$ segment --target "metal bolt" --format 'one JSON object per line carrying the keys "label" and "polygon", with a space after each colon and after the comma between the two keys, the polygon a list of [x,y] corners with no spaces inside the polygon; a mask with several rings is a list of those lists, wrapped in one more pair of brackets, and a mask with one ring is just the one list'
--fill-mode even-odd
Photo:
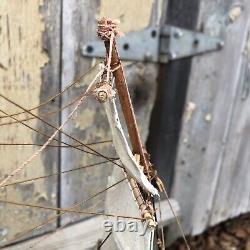
{"label": "metal bolt", "polygon": [[105,102],[107,100],[108,96],[107,92],[103,90],[102,90],[98,92],[97,97],[100,102]]}
{"label": "metal bolt", "polygon": [[176,30],[174,33],[174,37],[177,39],[183,36],[183,34],[180,30]]}
{"label": "metal bolt", "polygon": [[176,59],[177,57],[177,52],[170,52],[169,54],[169,58],[172,59]]}
{"label": "metal bolt", "polygon": [[92,53],[94,49],[93,46],[89,45],[88,44],[85,48],[85,51],[90,54]]}
{"label": "metal bolt", "polygon": [[193,43],[193,47],[196,48],[198,47],[200,42],[198,38],[194,39]]}
{"label": "metal bolt", "polygon": [[222,49],[223,48],[225,44],[224,41],[219,41],[217,44],[217,48],[220,49]]}

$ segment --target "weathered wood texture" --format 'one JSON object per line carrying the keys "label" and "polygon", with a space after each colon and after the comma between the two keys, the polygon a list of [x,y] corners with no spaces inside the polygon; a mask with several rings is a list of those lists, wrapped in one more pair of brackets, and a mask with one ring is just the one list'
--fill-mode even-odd
{"label": "weathered wood texture", "polygon": [[[169,191],[172,185],[179,133],[181,125],[181,119],[185,102],[186,92],[188,85],[192,59],[190,58],[184,58],[175,61],[171,61],[166,64],[161,64],[159,68],[158,87],[156,99],[152,113],[148,142],[148,149],[152,155],[152,159],[159,174],[165,183],[166,187]],[[192,30],[195,29],[199,6],[199,0],[193,0],[189,1],[183,0],[169,0],[162,13],[162,25],[172,25]]]}
{"label": "weathered wood texture", "polygon": [[[60,25],[60,2],[56,1],[25,0],[17,1],[2,0],[0,6],[0,92],[24,107],[32,107],[36,106],[50,96],[58,92],[59,86],[59,69],[60,37],[59,33]],[[49,216],[54,215],[54,212],[50,212],[23,207],[19,208],[12,205],[1,204],[0,209],[0,240],[2,243],[11,239],[19,233],[31,228],[36,224],[42,223]],[[27,202],[34,202],[38,204],[56,206],[57,202],[57,178],[51,178],[46,181],[42,180],[35,182],[25,183],[1,189],[1,198],[11,200]],[[38,148],[34,146],[1,146],[0,151],[0,173],[1,179],[15,169],[25,160],[35,152]],[[52,151],[47,151],[40,155],[17,176],[19,180],[52,173],[57,170],[58,154],[56,148]],[[14,124],[7,126],[0,126],[0,139],[1,143],[41,143],[44,138],[38,138],[37,134],[21,125]],[[1,109],[9,113],[23,111],[1,99]],[[33,120],[26,123],[35,128],[50,134],[52,130]],[[57,109],[60,104],[56,101],[47,105],[46,109],[33,110],[34,114],[41,114],[45,111]],[[55,222],[40,230],[45,231],[55,227]],[[58,125],[58,119],[55,115],[52,120],[55,125]],[[1,122],[14,121],[11,119],[1,118]],[[22,115],[16,118],[23,119],[28,116]]]}
{"label": "weathered wood texture", "polygon": [[91,218],[83,222],[77,223],[69,227],[64,228],[56,232],[52,235],[48,235],[40,236],[35,238],[16,245],[4,248],[6,250],[16,250],[31,249],[42,250],[46,249],[51,250],[73,250],[78,249],[85,250],[96,249],[95,247],[97,244],[98,239],[102,240],[103,232],[103,217],[97,217]]}
{"label": "weathered wood texture", "polygon": [[[131,186],[130,187],[129,182],[130,181],[126,180],[121,183],[115,189],[107,191],[106,201],[106,205],[105,209],[106,213],[128,215],[126,216],[140,217],[141,213],[134,197]],[[144,236],[145,237],[141,237],[139,232],[132,233],[127,229],[123,232],[113,232],[106,245],[102,248],[106,250],[111,249],[121,249],[124,245],[128,249],[136,249],[147,250],[151,249],[152,243],[152,239],[154,234],[154,230],[148,228]],[[109,179],[109,183],[111,184],[123,179],[125,175],[122,169],[114,169],[112,175]],[[128,225],[129,221],[134,221],[138,223],[138,228],[142,228],[144,224],[143,222],[132,219],[127,219],[123,218],[122,220]],[[118,218],[106,218],[114,224],[115,224]],[[110,243],[117,246],[112,248],[109,245]],[[108,234],[105,232],[104,236]]]}
{"label": "weathered wood texture", "polygon": [[179,144],[179,148],[175,171],[175,177],[172,195],[180,204],[183,218],[183,224],[186,232],[193,234],[201,233],[207,227],[250,210],[249,197],[250,174],[249,165],[250,160],[249,147],[250,135],[249,130],[250,126],[249,91],[249,24],[250,5],[249,1],[214,1],[201,1],[198,25],[197,29],[202,29],[205,33],[216,36],[222,36],[225,40],[225,46],[222,51],[209,54],[193,59],[186,103],[186,111],[182,123],[182,129]]}
{"label": "weathered wood texture", "polygon": [[[93,62],[91,59],[82,57],[80,51],[81,45],[91,40],[96,40],[96,17],[102,17],[117,18],[121,20],[119,30],[127,32],[133,30],[137,30],[147,26],[151,21],[156,22],[160,8],[153,9],[153,3],[159,5],[160,1],[147,0],[145,5],[141,5],[139,0],[131,2],[128,6],[127,1],[104,1],[76,0],[72,1],[66,0],[63,5],[62,60],[62,82],[63,86],[79,76],[89,68]],[[139,128],[145,142],[148,130],[147,126],[155,96],[156,80],[157,73],[156,67],[152,65],[136,64],[132,67],[129,63],[125,70],[135,109],[136,114],[139,119]],[[109,164],[103,164],[102,166],[94,167],[74,175],[66,175],[61,178],[61,207],[67,207],[92,195],[97,191],[105,188],[107,184],[107,178],[111,173],[113,166]],[[66,129],[68,132],[84,142],[98,141],[111,138],[110,130],[105,113],[104,108],[92,98],[89,98],[82,106],[75,119]],[[62,150],[61,159],[61,169],[63,170],[104,160],[102,158],[77,152],[74,150]],[[62,100],[63,106],[82,92],[89,82],[85,80],[81,87],[76,88],[64,95]],[[103,195],[85,205],[86,208],[96,211],[104,210],[104,201],[105,195]],[[110,156],[115,155],[114,150],[110,144],[102,144],[94,148],[103,154]],[[141,11],[140,19],[134,12],[140,7]],[[64,120],[68,112],[67,110],[62,116],[62,121]],[[69,220],[65,215],[63,223]],[[61,137],[66,140],[65,136]]]}
{"label": "weathered wood texture", "polygon": [[[161,12],[162,0],[147,0],[142,6],[139,0],[133,1],[128,5],[127,1],[69,0],[59,1],[39,0],[11,2],[3,0],[0,7],[0,56],[0,66],[1,92],[27,108],[35,106],[57,93],[76,78],[85,72],[93,64],[93,60],[81,57],[80,46],[90,40],[96,40],[96,16],[104,16],[121,19],[120,30],[126,32],[140,29],[149,25],[158,23]],[[1,196],[9,200],[22,201],[44,205],[68,207],[106,188],[107,178],[112,170],[112,165],[106,165],[90,168],[85,171],[63,175],[30,183],[9,187],[2,192]],[[137,117],[139,118],[139,128],[145,143],[148,131],[147,126],[155,95],[157,67],[149,64],[134,64],[128,63],[125,70]],[[81,141],[90,142],[112,138],[103,106],[89,97],[72,121],[68,124],[64,130]],[[18,178],[19,180],[52,173],[62,170],[66,170],[104,160],[72,149],[64,148],[60,151],[55,148],[49,148],[26,168]],[[19,232],[23,232],[43,222],[53,213],[27,208],[18,208],[8,205],[1,205],[1,220],[0,237],[3,242],[12,238]],[[58,98],[52,101],[48,105],[32,112],[43,117],[55,126],[64,121],[71,110],[71,107],[63,111],[61,115],[55,114],[46,118],[43,113],[55,110],[66,105],[82,92],[89,83],[91,77],[86,77],[84,81],[62,95],[62,99]],[[33,154],[38,147],[1,147],[1,174],[2,178]],[[1,142],[35,143],[42,144],[46,139],[25,128],[21,125],[12,125],[0,128]],[[84,206],[96,212],[104,209],[104,194]],[[32,120],[26,123],[51,136],[53,130],[39,121]],[[110,143],[93,146],[104,155],[116,155]],[[21,111],[1,100],[1,108],[10,113]],[[72,144],[77,143],[61,135],[61,139]],[[40,231],[55,228],[55,222]],[[65,215],[61,221],[63,224],[71,219]],[[20,115],[19,119],[27,117]],[[76,215],[73,220],[80,218]],[[140,15],[136,12],[140,8]]]}
{"label": "weathered wood texture", "polygon": [[[95,39],[95,23],[96,13],[98,5],[98,1],[69,1],[64,1],[62,13],[63,17],[62,30],[62,86],[65,86],[90,68],[91,64],[91,60],[82,57],[80,51],[81,44],[91,39]],[[61,181],[61,189],[60,193],[61,197],[60,204],[63,207],[70,207],[76,202],[86,199],[98,190],[104,189],[105,185],[101,180],[109,173],[110,167],[106,165],[94,167],[80,172],[75,175],[63,175]],[[74,120],[70,122],[64,130],[81,141],[88,142],[109,139],[107,132],[108,131],[104,115],[100,113],[101,105],[98,106],[94,99],[89,98],[83,103]],[[61,170],[65,170],[104,160],[100,158],[72,149],[68,150],[62,150],[61,155]],[[84,85],[76,87],[65,94],[62,98],[62,105],[67,104],[82,93],[89,82],[84,81]],[[70,110],[67,110],[62,113],[62,122],[64,121]],[[63,141],[74,142],[62,136]],[[86,205],[89,207],[96,205],[92,203]],[[68,221],[67,216],[64,216],[64,221]],[[94,147],[99,151],[101,147]],[[97,208],[91,207],[95,210]],[[101,197],[99,197],[101,202]]]}
{"label": "weathered wood texture", "polygon": [[[85,250],[96,249],[98,240],[100,241],[104,238],[104,233],[103,229],[106,218],[102,216],[96,216],[86,220],[64,228],[50,235],[47,234],[15,245],[4,248],[6,250],[16,250],[31,249],[42,250],[46,249],[51,250],[73,250],[78,249]],[[171,211],[166,200],[164,200],[160,203],[163,208],[162,213],[162,221],[159,221],[160,224],[166,225],[170,224],[173,220],[173,216]],[[170,200],[177,214],[180,212],[178,204],[174,200]],[[116,248],[107,248],[113,250]],[[108,195],[112,196],[112,192]],[[121,192],[122,188],[118,191]],[[106,247],[106,242],[104,246]],[[155,205],[158,207],[158,204]]]}

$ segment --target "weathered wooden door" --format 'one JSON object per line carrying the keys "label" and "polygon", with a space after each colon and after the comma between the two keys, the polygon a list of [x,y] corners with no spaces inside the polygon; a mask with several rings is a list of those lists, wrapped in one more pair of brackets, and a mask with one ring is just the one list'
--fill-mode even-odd
{"label": "weathered wooden door", "polygon": [[[42,103],[51,96],[59,92],[60,88],[60,19],[61,5],[60,1],[49,1],[45,2],[37,1],[4,1],[0,2],[0,92],[24,107],[28,109],[35,107]],[[55,212],[39,211],[29,208],[21,208],[1,203],[0,222],[0,239],[2,243],[13,238],[18,233],[22,232],[40,223],[50,216],[55,215]],[[1,190],[1,199],[5,199],[28,202],[32,201],[38,204],[46,204],[52,206],[57,206],[58,202],[58,180],[55,176],[43,181],[32,182],[15,185]],[[23,112],[21,109],[1,98],[0,103],[1,115],[1,124],[0,135],[1,144],[12,143],[41,144],[47,139],[11,118],[7,119],[3,117],[9,114]],[[22,145],[0,145],[0,174],[2,179],[35,152],[38,146]],[[46,151],[40,156],[23,172],[18,176],[19,180],[41,175],[48,175],[58,170],[59,156],[59,151],[55,148],[52,150]],[[24,123],[42,133],[51,134],[53,129],[36,120],[30,120]],[[48,103],[44,109],[43,107],[33,110],[36,115],[59,108],[60,104],[58,99]],[[58,126],[60,119],[58,115],[45,118],[55,126]],[[35,234],[55,228],[57,223],[54,222],[41,229],[33,232]],[[29,115],[22,114],[14,117],[24,121]]]}
{"label": "weathered wooden door", "polygon": [[[179,144],[179,151],[177,161],[175,182],[173,193],[180,201],[185,219],[185,226],[187,231],[196,234],[201,232],[208,226],[249,211],[250,207],[249,200],[249,186],[250,182],[249,167],[250,160],[249,147],[249,127],[250,123],[249,88],[249,17],[250,5],[248,1],[226,1],[222,3],[215,1],[202,1],[200,5],[200,13],[198,25],[203,27],[206,32],[224,37],[225,41],[225,47],[220,53],[216,53],[195,59],[192,66],[186,104],[186,113],[192,112],[190,119],[183,120],[182,129]],[[192,102],[193,111],[188,110]]]}
{"label": "weathered wooden door", "polygon": [[[200,0],[169,0],[166,23],[203,32],[212,36],[222,37],[226,42],[223,50],[193,58],[183,59],[161,66],[158,75],[158,65],[142,63],[127,63],[126,72],[140,128],[145,142],[148,134],[148,126],[153,106],[148,144],[156,167],[164,178],[174,197],[180,204],[185,232],[195,234],[202,232],[206,227],[249,210],[249,161],[249,119],[250,115],[249,102],[249,3],[245,0],[234,1]],[[96,17],[104,16],[121,19],[120,30],[125,32],[138,30],[153,24],[159,24],[165,13],[167,1],[153,0],[116,1],[112,0],[15,0],[11,1],[0,0],[0,92],[27,109],[37,106],[66,87],[69,83],[83,74],[96,61],[81,56],[81,46],[88,41],[96,39]],[[94,167],[73,175],[67,174],[33,183],[17,185],[1,190],[1,198],[28,202],[32,201],[42,205],[69,207],[105,187],[112,167],[109,163],[103,167]],[[41,144],[47,139],[21,124],[17,124],[12,118],[6,119],[6,115],[23,111],[0,99],[1,119],[0,136],[0,173],[2,177],[14,169],[37,149],[37,145],[11,146],[5,143],[28,144]],[[19,175],[21,179],[63,171],[98,162],[98,158],[66,147],[46,150]],[[96,106],[92,100],[88,100],[71,123],[64,128],[65,132],[87,143],[110,139],[108,124],[101,106]],[[36,224],[40,224],[54,213],[35,210],[30,208],[17,208],[10,205],[0,205],[0,238],[3,243]],[[52,99],[47,105],[34,110],[35,114],[43,116],[44,112],[52,112],[65,106],[77,96],[88,83],[89,78],[82,82],[63,94],[61,98]],[[66,216],[31,234],[35,234],[50,230],[71,220],[79,220],[78,216],[73,217]],[[53,129],[34,119],[23,122],[42,133],[51,134]],[[69,109],[65,109],[60,113],[45,118],[57,128],[66,118]],[[86,204],[86,208],[98,211],[103,210],[104,196]],[[114,156],[114,151],[107,143],[93,146],[98,150],[110,156]],[[57,139],[74,144],[73,140],[62,134]],[[27,119],[24,114],[18,119]]]}
{"label": "weathered wooden door", "polygon": [[[25,0],[8,1],[2,0],[0,6],[0,92],[26,109],[32,108],[44,103],[48,98],[55,95],[88,70],[96,61],[92,59],[81,56],[81,46],[88,41],[96,40],[96,18],[103,16],[121,19],[120,29],[123,32],[134,31],[159,22],[162,8],[162,1],[144,0],[143,4],[138,0],[128,3],[128,1],[66,0],[59,1]],[[105,188],[107,184],[107,178],[111,171],[113,166],[107,163],[73,173],[63,174],[34,182],[24,183],[6,188],[1,192],[1,199],[13,200],[54,207],[70,207],[78,202],[86,199],[95,193]],[[11,117],[6,120],[6,115],[20,112],[23,110],[1,99],[0,108],[6,113],[1,113],[1,123],[13,123],[0,127],[1,143],[31,144],[33,145],[1,145],[0,155],[1,178],[8,174],[35,151],[41,145],[48,139],[41,134],[51,135],[54,129],[35,119],[19,123]],[[127,64],[126,71],[141,131],[145,142],[147,136],[149,119],[156,91],[156,79],[157,73],[156,66],[143,64]],[[58,148],[54,147],[47,149],[18,176],[19,179],[26,179],[42,175],[48,175],[104,161],[98,157],[67,147]],[[95,100],[89,99],[81,108],[77,115],[62,131],[85,143],[89,143],[111,139],[110,131],[104,111],[101,105],[97,105]],[[0,208],[0,239],[3,244],[20,233],[26,232],[36,225],[41,224],[56,213],[4,204]],[[80,94],[91,79],[91,75],[58,97],[50,100],[48,104],[34,110],[35,114],[43,118],[56,127],[64,122],[72,108],[63,109]],[[25,238],[51,230],[70,221],[75,221],[85,217],[66,215],[57,220],[24,235]],[[104,194],[87,203],[84,208],[98,212],[104,210]],[[92,145],[94,149],[108,156],[115,156],[115,152],[110,143]],[[61,133],[56,139],[70,144],[78,143]],[[52,112],[62,109],[64,110],[47,117],[43,116],[45,112]],[[26,120],[26,115],[17,115],[16,119]]]}
{"label": "weathered wooden door", "polygon": [[[169,64],[163,69],[166,86],[160,85],[163,93],[160,97],[166,116],[159,123],[162,128],[158,144],[154,145],[155,158],[161,171],[167,180],[172,181],[172,195],[180,204],[184,228],[187,234],[198,234],[204,231],[207,227],[249,211],[250,207],[249,198],[250,172],[249,165],[250,161],[249,146],[250,137],[249,130],[250,122],[249,89],[249,32],[250,28],[249,17],[250,6],[249,1],[197,1],[169,1],[168,18],[168,23],[203,32],[209,35],[221,37],[225,44],[223,50],[188,59],[180,60]],[[157,135],[152,141],[157,140]]]}

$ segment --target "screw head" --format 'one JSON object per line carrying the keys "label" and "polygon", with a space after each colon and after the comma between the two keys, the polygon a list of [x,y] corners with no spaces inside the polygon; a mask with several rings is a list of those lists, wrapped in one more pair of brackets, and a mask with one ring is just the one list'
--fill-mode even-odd
{"label": "screw head", "polygon": [[217,44],[217,48],[220,49],[222,49],[223,48],[225,44],[224,41],[219,41]]}
{"label": "screw head", "polygon": [[174,37],[177,39],[181,37],[182,37],[183,33],[179,30],[176,30],[174,33]]}
{"label": "screw head", "polygon": [[176,59],[178,54],[177,52],[170,52],[169,55],[169,59]]}

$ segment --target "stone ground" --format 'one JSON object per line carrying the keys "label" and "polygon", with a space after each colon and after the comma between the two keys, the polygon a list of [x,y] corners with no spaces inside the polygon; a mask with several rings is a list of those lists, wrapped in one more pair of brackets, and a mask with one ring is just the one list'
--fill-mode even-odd
{"label": "stone ground", "polygon": [[[192,250],[250,250],[250,213],[248,213],[239,217],[220,224],[209,229],[201,235],[193,237],[188,237],[188,241],[190,246]],[[172,245],[167,250],[186,250],[183,240],[179,239]]]}

